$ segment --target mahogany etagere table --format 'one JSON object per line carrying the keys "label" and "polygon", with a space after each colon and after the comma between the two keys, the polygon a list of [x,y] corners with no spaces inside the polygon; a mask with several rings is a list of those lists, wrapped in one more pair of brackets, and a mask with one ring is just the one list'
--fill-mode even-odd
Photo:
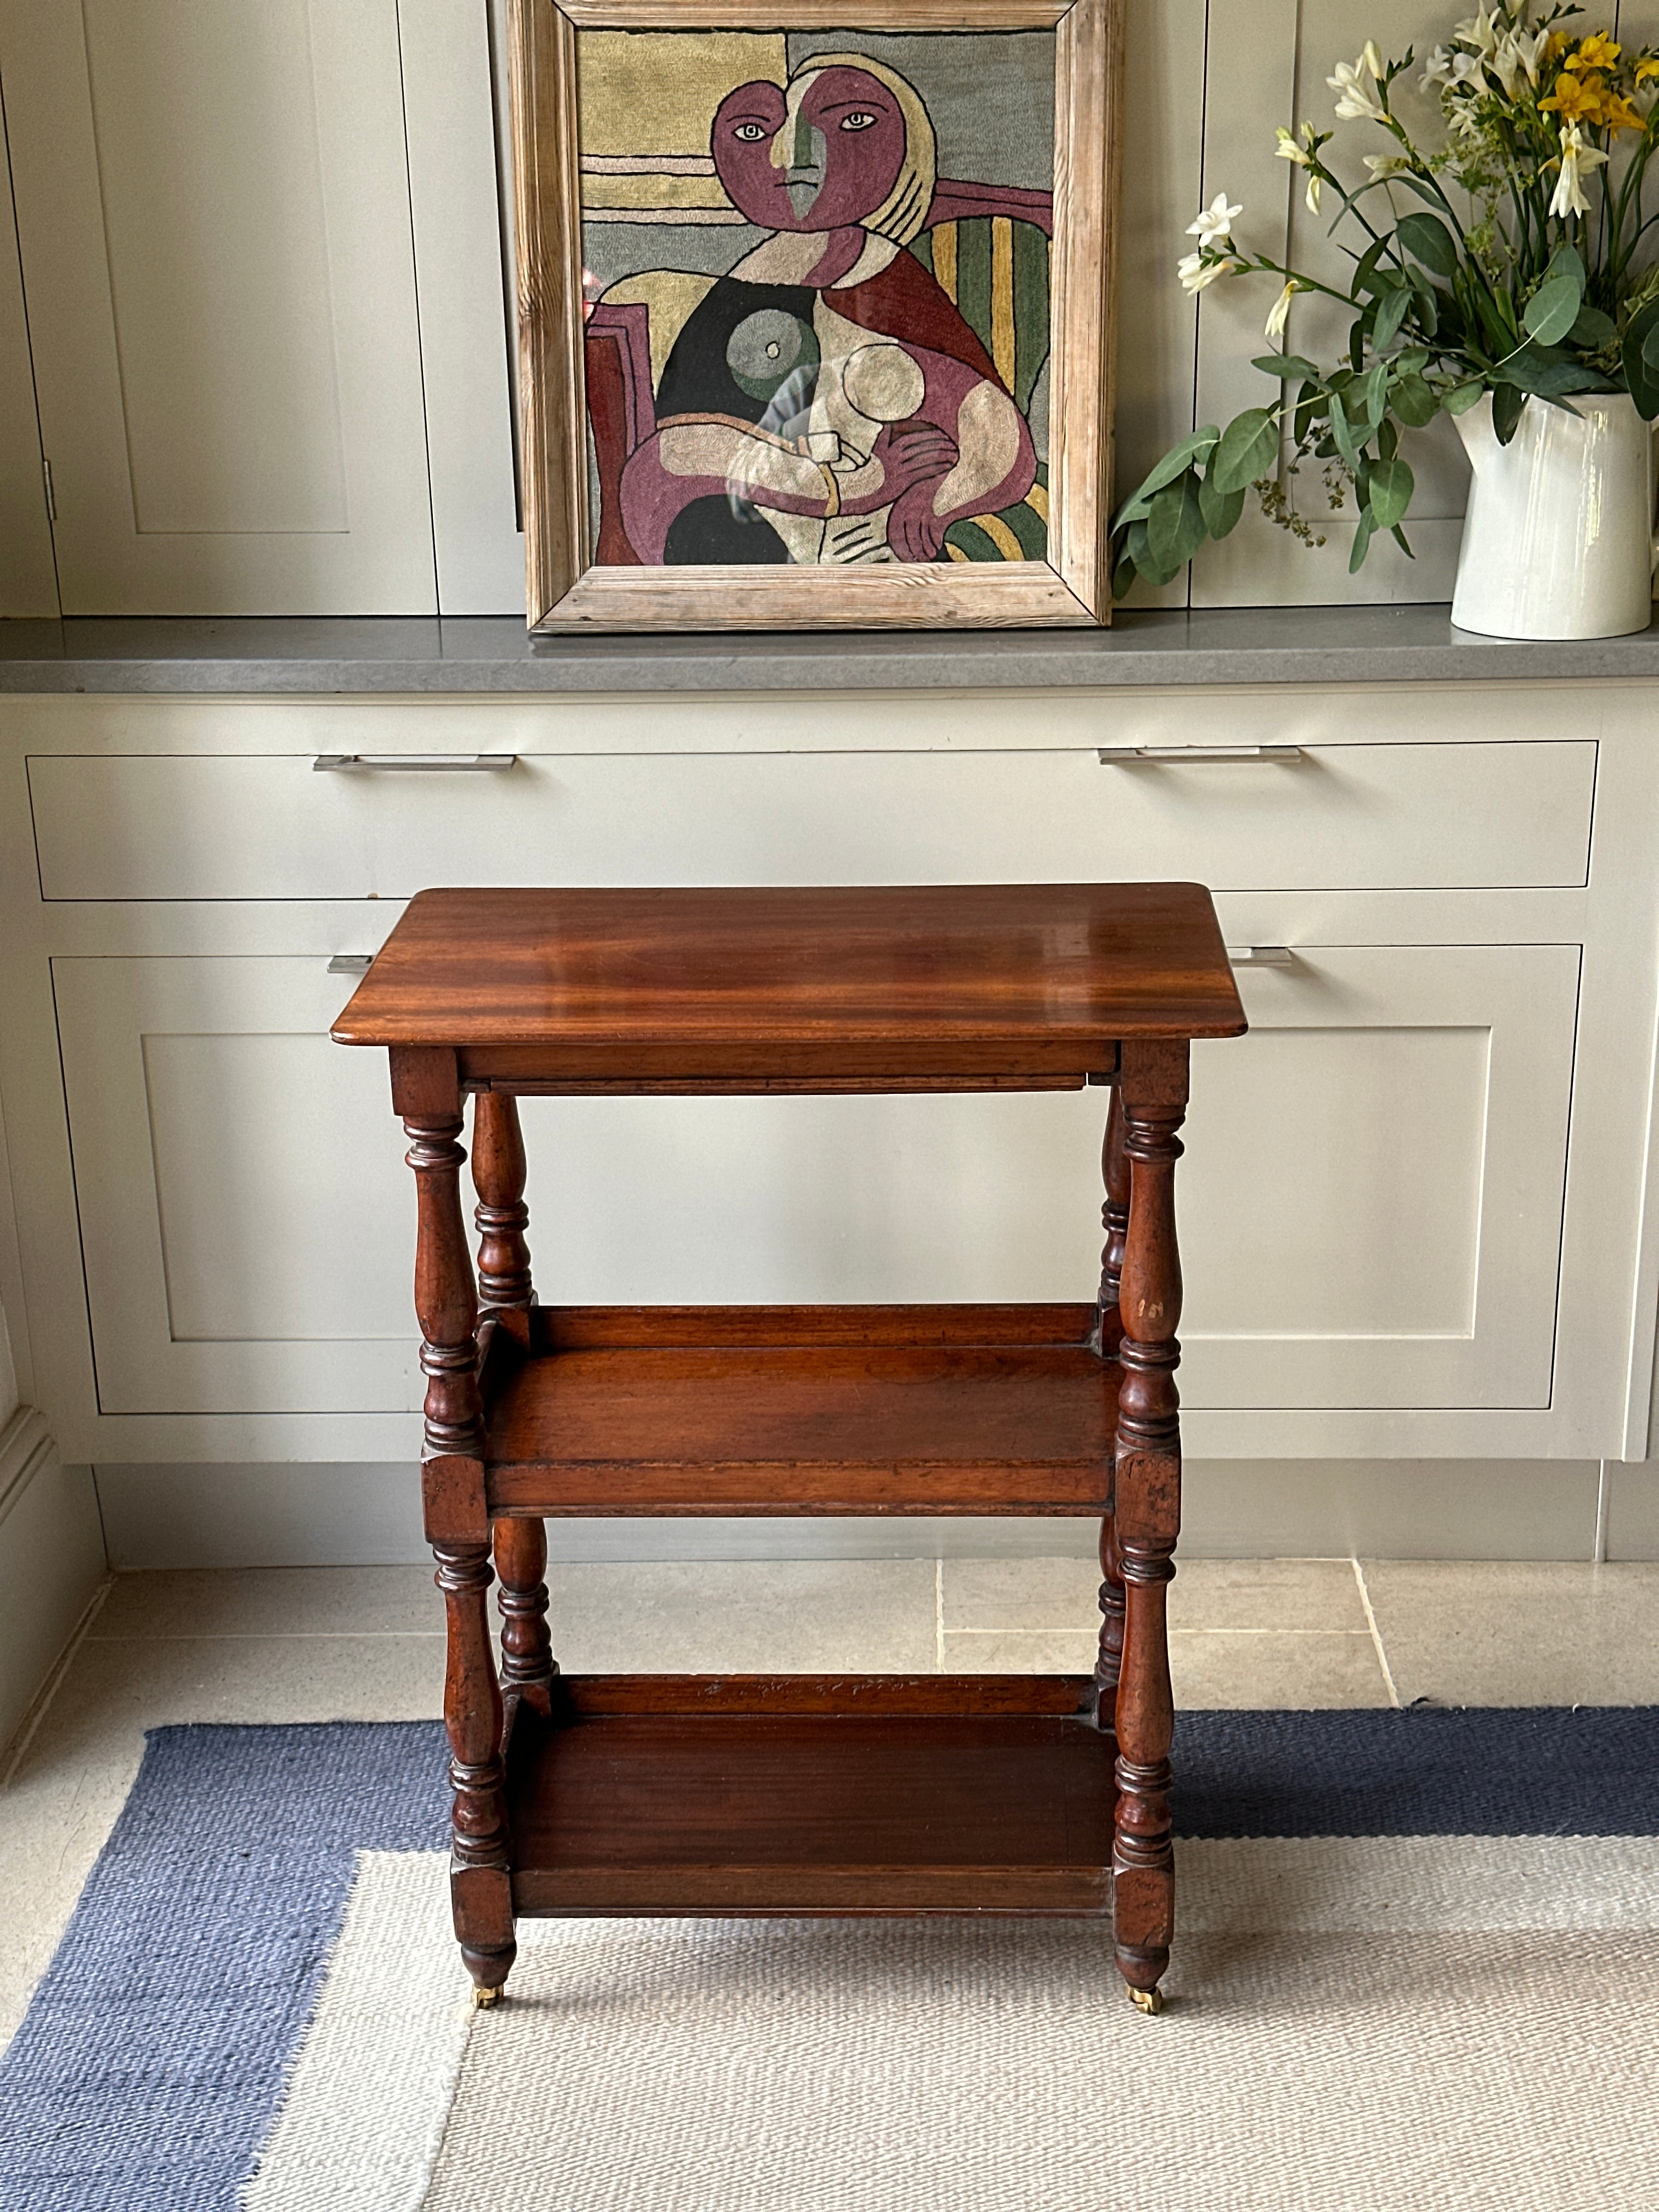
{"label": "mahogany etagere table", "polygon": [[[481,2002],[499,1993],[514,1959],[515,1915],[1113,1914],[1116,1960],[1137,2003],[1155,2010],[1174,1923],[1169,1756],[1173,1723],[1164,1604],[1179,1520],[1178,1267],[1172,1191],[1192,1038],[1237,1036],[1246,1026],[1208,893],[1192,884],[765,890],[430,890],[413,900],[333,1030],[338,1042],[386,1048],[419,1194],[415,1301],[424,1343],[424,1517],[447,1607],[454,1925]],[[1054,1090],[1111,1085],[1104,1148],[1106,1243],[1098,1296],[1073,1304],[839,1307],[542,1308],[532,1297],[518,1095]],[[1093,1677],[566,1677],[556,1667],[545,1620],[545,1516],[1101,1514],[1102,1630]],[[465,1094],[471,1093],[479,1245],[476,1293],[459,1185]],[[486,1604],[493,1553],[502,1620],[498,1678]]]}

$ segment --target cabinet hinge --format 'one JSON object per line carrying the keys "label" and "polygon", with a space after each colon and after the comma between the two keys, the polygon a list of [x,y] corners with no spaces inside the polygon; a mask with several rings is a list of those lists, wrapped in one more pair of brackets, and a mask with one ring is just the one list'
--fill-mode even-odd
{"label": "cabinet hinge", "polygon": [[55,496],[51,459],[43,458],[43,475],[46,503],[49,523],[55,524],[57,519]]}

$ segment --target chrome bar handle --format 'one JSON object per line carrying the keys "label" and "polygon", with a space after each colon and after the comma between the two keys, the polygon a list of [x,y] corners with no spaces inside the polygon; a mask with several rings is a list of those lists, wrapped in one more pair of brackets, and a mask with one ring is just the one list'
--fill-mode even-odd
{"label": "chrome bar handle", "polygon": [[1101,764],[1117,765],[1139,763],[1242,762],[1289,763],[1297,763],[1304,757],[1303,748],[1296,745],[1270,744],[1211,745],[1142,744],[1098,748],[1097,757]]}
{"label": "chrome bar handle", "polygon": [[1230,945],[1225,948],[1226,956],[1232,967],[1291,967],[1297,964],[1297,956],[1291,947],[1276,945]]}
{"label": "chrome bar handle", "polygon": [[317,772],[347,770],[447,772],[489,772],[511,769],[518,763],[517,753],[323,753],[313,757],[312,767]]}
{"label": "chrome bar handle", "polygon": [[374,956],[365,954],[337,954],[329,960],[326,971],[330,975],[360,976],[368,971],[372,965]]}

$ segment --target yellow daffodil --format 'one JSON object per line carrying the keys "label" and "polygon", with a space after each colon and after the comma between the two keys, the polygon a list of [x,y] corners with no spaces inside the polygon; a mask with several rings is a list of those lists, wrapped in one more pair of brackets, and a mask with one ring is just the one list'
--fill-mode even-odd
{"label": "yellow daffodil", "polygon": [[1602,106],[1602,120],[1607,128],[1616,132],[1621,131],[1642,131],[1644,127],[1644,118],[1627,97],[1616,92],[1611,92],[1605,97]]}
{"label": "yellow daffodil", "polygon": [[1587,122],[1593,125],[1601,120],[1602,80],[1597,74],[1581,78],[1564,71],[1557,77],[1553,92],[1539,102],[1541,110],[1559,112],[1563,123]]}
{"label": "yellow daffodil", "polygon": [[1569,57],[1564,65],[1566,70],[1580,72],[1587,70],[1610,69],[1615,64],[1623,49],[1605,33],[1594,33],[1584,39],[1575,53]]}
{"label": "yellow daffodil", "polygon": [[1638,61],[1635,70],[1635,81],[1638,86],[1646,79],[1659,76],[1659,56],[1647,55]]}

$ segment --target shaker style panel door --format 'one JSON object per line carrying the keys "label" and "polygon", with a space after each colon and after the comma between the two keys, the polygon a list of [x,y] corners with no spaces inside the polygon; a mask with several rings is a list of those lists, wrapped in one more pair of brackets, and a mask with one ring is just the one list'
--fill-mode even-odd
{"label": "shaker style panel door", "polygon": [[56,493],[58,566],[66,614],[421,613],[436,609],[395,0],[0,0],[0,58],[44,441]]}
{"label": "shaker style panel door", "polygon": [[1238,975],[1251,1031],[1244,1040],[1195,1046],[1187,1155],[1176,1177],[1179,1229],[1189,1293],[1181,1327],[1182,1401],[1192,1407],[1542,1407],[1549,1405],[1580,957],[1575,945],[1298,948],[1288,966],[1244,966]]}
{"label": "shaker style panel door", "polygon": [[413,1203],[382,1054],[349,1052],[329,1042],[326,1029],[353,987],[319,958],[59,958],[53,973],[100,1407],[102,1413],[399,1411],[421,1402],[411,1298]]}
{"label": "shaker style panel door", "polygon": [[[27,767],[43,891],[48,900],[403,897],[440,884],[653,884],[1200,879],[1217,890],[1570,886],[1585,881],[1596,761],[1594,740],[1304,745],[1292,759],[1098,759],[1096,750],[888,753],[787,750],[792,737],[827,744],[818,705],[763,698],[732,706],[750,733],[775,734],[778,751],[574,755],[523,752],[511,766],[457,754],[449,770],[418,767],[432,752],[375,753],[318,774],[308,755],[34,755]],[[384,724],[363,743],[385,746]]]}

